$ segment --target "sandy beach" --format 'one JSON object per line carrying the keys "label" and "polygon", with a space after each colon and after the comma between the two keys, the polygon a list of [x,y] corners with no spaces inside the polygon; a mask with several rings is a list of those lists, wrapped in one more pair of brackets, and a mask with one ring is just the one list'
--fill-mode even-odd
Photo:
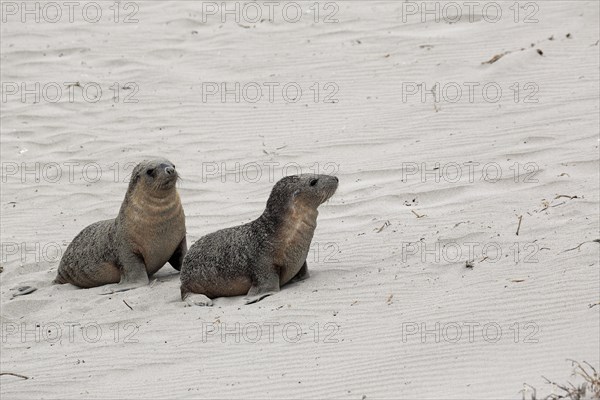
{"label": "sandy beach", "polygon": [[[328,398],[345,399],[530,399],[535,387],[538,399],[562,391],[545,381],[583,383],[582,377],[573,377],[570,359],[600,367],[600,156],[599,3],[594,1],[480,2],[471,9],[463,2],[422,2],[374,1],[235,3],[188,1],[80,2],[71,9],[61,2],[31,2],[25,11],[21,2],[3,2],[0,52],[2,91],[0,136],[2,169],[0,306],[1,316],[0,396],[4,399]],[[182,178],[177,186],[185,212],[188,244],[211,232],[250,221],[261,214],[274,183],[284,176],[299,173],[331,174],[340,178],[337,193],[321,208],[307,263],[312,275],[255,304],[245,306],[241,297],[217,298],[213,307],[184,307],[179,294],[179,272],[166,264],[145,287],[105,296],[100,288],[79,289],[71,285],[52,285],[62,254],[78,232],[93,222],[116,217],[134,164],[156,156],[172,160]],[[12,297],[24,285],[38,289],[29,295]]]}

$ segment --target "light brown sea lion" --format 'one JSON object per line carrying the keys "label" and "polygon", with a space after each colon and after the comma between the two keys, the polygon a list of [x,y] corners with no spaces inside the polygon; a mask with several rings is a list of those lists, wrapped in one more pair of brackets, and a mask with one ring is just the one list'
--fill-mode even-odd
{"label": "light brown sea lion", "polygon": [[54,282],[60,284],[69,283],[84,288],[89,288],[109,284],[103,292],[108,293],[127,290],[145,285],[149,282],[149,277],[156,272],[168,261],[175,269],[180,270],[187,249],[184,213],[176,187],[178,175],[174,165],[165,159],[140,162],[133,170],[128,189],[118,215],[115,219],[100,221],[90,225],[81,231],[68,246],[60,262],[57,276]]}

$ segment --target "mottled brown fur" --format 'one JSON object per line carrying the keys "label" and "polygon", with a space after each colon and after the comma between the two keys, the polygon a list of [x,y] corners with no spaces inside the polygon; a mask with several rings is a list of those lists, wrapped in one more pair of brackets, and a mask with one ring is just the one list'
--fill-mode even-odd
{"label": "mottled brown fur", "polygon": [[87,227],[79,233],[68,247],[61,260],[55,282],[60,284],[67,283],[86,288],[115,283],[109,290],[122,291],[146,284],[149,276],[155,273],[167,262],[179,271],[187,248],[185,237],[185,215],[175,186],[178,176],[173,164],[166,160],[143,161],[134,168],[129,186],[118,216],[114,219],[97,222]]}

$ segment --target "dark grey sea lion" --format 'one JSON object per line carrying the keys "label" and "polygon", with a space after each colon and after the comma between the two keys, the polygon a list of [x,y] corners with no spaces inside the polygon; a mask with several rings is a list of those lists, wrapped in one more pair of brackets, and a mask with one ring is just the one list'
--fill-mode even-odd
{"label": "dark grey sea lion", "polygon": [[246,295],[246,304],[253,303],[279,291],[281,286],[292,280],[306,279],[309,275],[306,260],[316,226],[318,213],[317,208],[334,194],[338,186],[338,178],[333,176],[305,174],[285,177],[276,183],[267,202],[266,209],[260,217],[250,223],[217,231],[201,238],[191,246],[184,259],[180,277],[181,281],[181,297],[188,305],[212,305],[212,298],[229,296]]}

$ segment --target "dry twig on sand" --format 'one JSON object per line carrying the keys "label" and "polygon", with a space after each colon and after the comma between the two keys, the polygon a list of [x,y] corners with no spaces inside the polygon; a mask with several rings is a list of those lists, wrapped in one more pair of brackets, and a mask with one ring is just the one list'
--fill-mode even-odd
{"label": "dry twig on sand", "polygon": [[[570,381],[562,385],[550,380],[542,375],[542,377],[548,383],[563,391],[565,393],[556,394],[552,394],[542,398],[548,400],[569,399],[573,400],[594,399],[600,399],[600,376],[596,370],[592,365],[585,361],[581,363],[570,359],[566,359],[575,367],[572,374],[583,378],[584,382],[578,386],[573,385]],[[534,390],[531,396],[531,400],[537,400],[537,394],[535,388],[525,383],[524,385]],[[525,399],[525,394],[527,387],[520,391],[523,393],[523,399]],[[585,364],[585,369],[582,364]],[[589,367],[589,372],[586,368]]]}
{"label": "dry twig on sand", "polygon": [[376,233],[380,233],[384,229],[392,224],[390,223],[388,219],[380,228],[376,230]]}
{"label": "dry twig on sand", "polygon": [[426,216],[425,214],[421,215],[420,215],[413,210],[410,211],[418,218],[418,219]]}
{"label": "dry twig on sand", "polygon": [[555,199],[563,198],[567,198],[571,200],[571,199],[575,199],[580,198],[576,195],[574,196],[566,195],[558,195],[553,199],[557,200]]}
{"label": "dry twig on sand", "polygon": [[133,311],[133,309],[125,300],[124,298],[123,300],[124,304],[131,310]]}
{"label": "dry twig on sand", "polygon": [[31,378],[24,375],[19,374],[15,373],[7,372],[0,372],[0,376],[3,375],[9,375],[21,378],[26,380]]}
{"label": "dry twig on sand", "polygon": [[511,52],[507,51],[506,52],[494,55],[490,60],[482,62],[481,64],[492,64],[499,60],[500,59],[505,55],[510,53]]}
{"label": "dry twig on sand", "polygon": [[579,250],[582,245],[588,243],[593,243],[595,242],[600,243],[600,239],[594,239],[596,240],[586,241],[581,243],[577,246],[573,248],[568,249],[561,252],[562,253],[575,250]]}

